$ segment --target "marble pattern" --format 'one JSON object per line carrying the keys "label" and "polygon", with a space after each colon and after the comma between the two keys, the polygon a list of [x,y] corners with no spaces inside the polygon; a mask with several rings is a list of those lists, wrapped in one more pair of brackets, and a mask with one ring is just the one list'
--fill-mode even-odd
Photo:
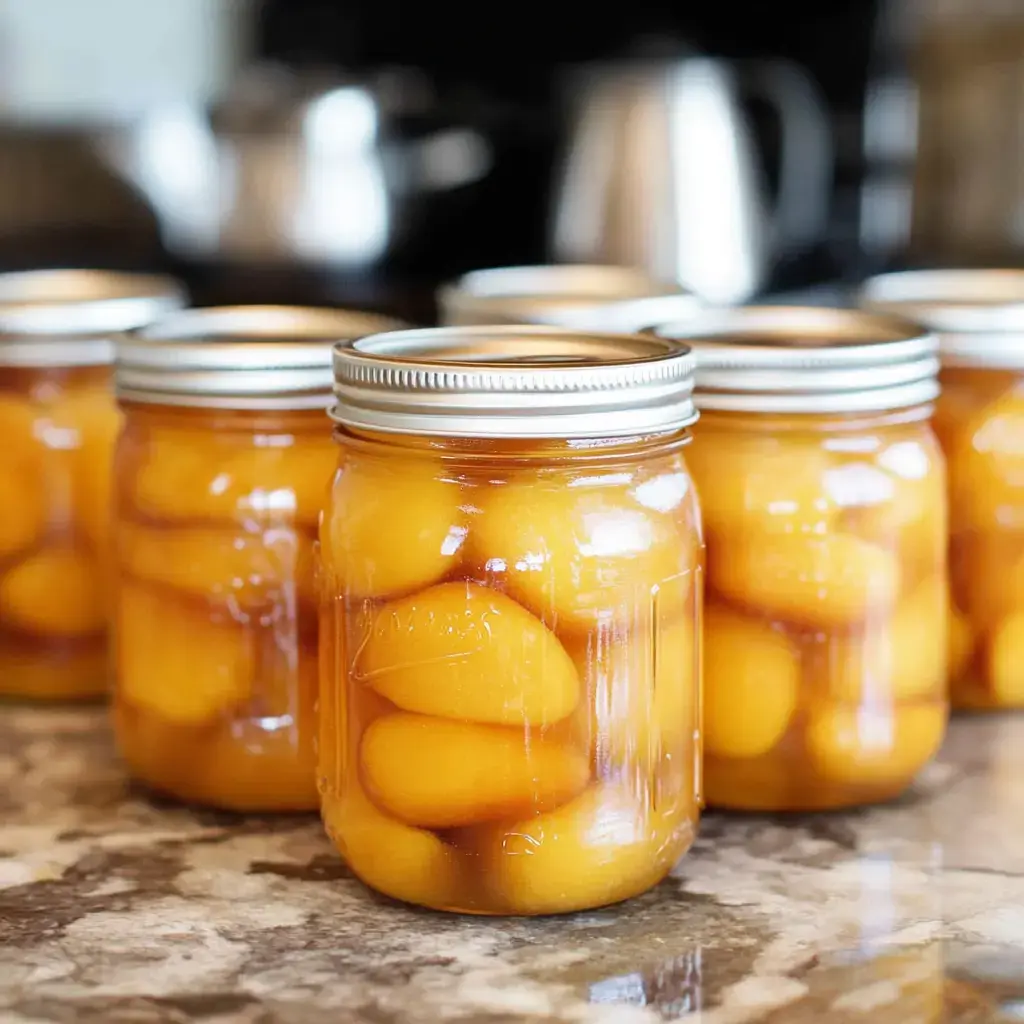
{"label": "marble pattern", "polygon": [[981,1022],[1024,1020],[1024,718],[969,718],[955,722],[941,759],[924,773],[913,793],[893,805],[849,814],[774,819],[707,814],[696,848],[654,892],[619,907],[561,918],[506,920],[463,918],[412,910],[373,895],[356,882],[336,857],[316,822],[302,817],[242,819],[158,803],[130,787],[117,763],[101,709],[47,710],[7,707],[0,718],[0,1023],[5,1024],[190,1024],[425,1024],[436,1021],[630,1023],[682,1020],[708,1024]]}

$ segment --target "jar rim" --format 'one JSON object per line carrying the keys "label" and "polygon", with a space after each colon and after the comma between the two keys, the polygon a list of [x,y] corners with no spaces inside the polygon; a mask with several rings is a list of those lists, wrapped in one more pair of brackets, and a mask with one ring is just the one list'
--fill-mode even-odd
{"label": "jar rim", "polygon": [[114,390],[122,401],[223,409],[328,409],[333,381],[332,346],[340,340],[398,325],[399,321],[378,314],[342,309],[268,305],[210,307],[185,310],[118,339]]}
{"label": "jar rim", "polygon": [[696,294],[677,283],[654,279],[638,268],[592,264],[541,264],[477,269],[441,287],[436,295],[443,320],[449,324],[508,324],[527,323],[577,329],[632,333],[659,319],[684,319],[704,306]]}
{"label": "jar rim", "polygon": [[995,369],[1024,369],[1024,270],[968,268],[907,271],[878,275],[865,281],[857,299],[861,308],[894,313],[912,318],[939,334],[939,352],[943,365]]}
{"label": "jar rim", "polygon": [[53,269],[0,273],[0,365],[23,367],[68,367],[109,365],[115,358],[114,335],[142,327],[184,306],[188,298],[183,287],[170,277],[83,269]]}
{"label": "jar rim", "polygon": [[696,358],[694,400],[699,409],[790,414],[878,412],[932,402],[938,394],[937,338],[908,319],[849,309],[809,306],[750,306],[711,311],[693,319],[651,327],[650,333],[683,341],[692,347]]}
{"label": "jar rim", "polygon": [[621,436],[674,431],[693,424],[697,416],[692,400],[694,359],[687,345],[649,335],[585,332],[535,325],[481,325],[384,332],[334,346],[335,397],[331,418],[346,427],[384,432],[459,437],[498,438],[580,438]]}

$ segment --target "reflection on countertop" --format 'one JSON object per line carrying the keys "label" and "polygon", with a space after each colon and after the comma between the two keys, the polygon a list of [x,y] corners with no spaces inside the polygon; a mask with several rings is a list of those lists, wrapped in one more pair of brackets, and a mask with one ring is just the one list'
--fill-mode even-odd
{"label": "reflection on countertop", "polygon": [[912,795],[887,807],[850,814],[776,819],[707,815],[697,847],[654,892],[620,907],[562,918],[507,920],[451,917],[408,909],[368,894],[337,860],[315,821],[304,818],[240,819],[153,803],[127,785],[113,755],[101,709],[45,711],[5,707],[0,725],[0,1019],[7,1024],[188,1022],[258,1024],[424,1024],[444,1020],[504,1024],[516,1021],[637,1023],[684,1019],[709,1024],[800,1022],[897,1024],[1024,1021],[1024,718],[967,718],[955,722],[941,759],[925,772]]}

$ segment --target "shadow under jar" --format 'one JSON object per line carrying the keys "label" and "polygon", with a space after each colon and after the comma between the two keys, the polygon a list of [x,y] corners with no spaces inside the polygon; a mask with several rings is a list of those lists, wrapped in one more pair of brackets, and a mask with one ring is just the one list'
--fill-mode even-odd
{"label": "shadow under jar", "polygon": [[942,392],[936,407],[934,425],[945,452],[949,468],[951,611],[950,650],[950,694],[953,707],[975,709],[1024,708],[1024,272],[1017,270],[945,270],[883,275],[866,283],[861,303],[911,316],[939,334]]}
{"label": "shadow under jar", "polygon": [[683,454],[692,421],[692,358],[685,346],[648,337],[582,334],[536,327],[466,327],[382,334],[335,349],[336,418],[340,460],[320,534],[323,559],[319,770],[324,824],[353,871],[368,885],[394,898],[443,910],[488,914],[544,915],[602,906],[639,894],[659,882],[692,843],[699,815],[699,636],[703,550],[699,510]]}
{"label": "shadow under jar", "polygon": [[702,424],[688,457],[701,501],[708,546],[707,594],[704,623],[704,702],[705,792],[709,805],[742,810],[807,811],[887,800],[900,794],[937,751],[945,729],[947,605],[945,475],[943,457],[928,422],[937,389],[936,340],[903,320],[840,310],[753,307],[709,315],[704,321],[657,329],[693,346],[697,360],[695,398]]}
{"label": "shadow under jar", "polygon": [[111,466],[120,419],[111,384],[114,349],[113,334],[142,326],[185,301],[182,291],[165,278],[72,270],[0,274],[0,578],[0,696],[44,700],[93,699],[107,694],[110,685],[109,612]]}
{"label": "shadow under jar", "polygon": [[118,351],[117,392],[126,419],[116,456],[116,682],[114,716],[118,746],[132,774],[151,787],[185,801],[234,810],[275,811],[317,808],[314,752],[318,622],[315,562],[316,529],[337,459],[326,413],[331,391],[331,346],[335,341],[391,325],[376,316],[338,311],[277,306],[189,310],[122,341]]}

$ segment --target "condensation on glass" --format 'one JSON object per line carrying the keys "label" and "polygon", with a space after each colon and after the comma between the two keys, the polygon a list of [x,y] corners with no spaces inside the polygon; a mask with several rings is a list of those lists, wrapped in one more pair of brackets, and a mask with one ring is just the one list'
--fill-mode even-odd
{"label": "condensation on glass", "polygon": [[438,305],[442,325],[529,324],[598,331],[634,332],[655,322],[680,321],[695,314],[702,307],[698,296],[678,284],[655,280],[639,269],[613,266],[562,264],[495,268],[473,271],[438,290]]}
{"label": "condensation on glass", "polygon": [[951,609],[950,651],[951,701],[956,708],[987,709],[1024,707],[1024,272],[1013,270],[948,270],[883,275],[868,282],[862,294],[863,304],[895,310],[922,322],[939,335],[942,391],[933,423],[946,455],[949,473]]}
{"label": "condensation on glass", "polygon": [[94,699],[107,693],[111,681],[108,644],[111,466],[120,419],[111,385],[115,333],[136,328],[183,304],[184,293],[165,278],[76,270],[0,274],[0,584],[0,696],[44,700]]}
{"label": "condensation on glass", "polygon": [[704,622],[704,713],[705,791],[709,805],[746,810],[789,811],[833,808],[884,800],[900,794],[939,748],[946,722],[946,640],[948,617],[944,460],[928,421],[937,391],[936,339],[902,320],[842,310],[754,307],[710,314],[700,322],[657,328],[692,345],[697,358],[696,403],[701,412],[700,429],[688,457],[702,505],[708,550],[707,592]]}
{"label": "condensation on glass", "polygon": [[297,810],[317,807],[314,756],[318,621],[315,564],[316,527],[337,458],[327,415],[332,383],[331,346],[335,341],[382,328],[388,321],[365,314],[284,306],[187,310],[121,342],[118,355],[117,393],[126,420],[116,455],[116,574],[113,593],[116,628],[115,730],[120,750],[132,774],[153,788],[183,800],[235,810]]}
{"label": "condensation on glass", "polygon": [[700,618],[703,551],[699,510],[683,454],[692,421],[692,357],[684,346],[658,339],[522,327],[466,327],[383,334],[335,350],[339,463],[321,532],[323,554],[319,770],[323,815],[328,831],[355,873],[370,886],[400,900],[451,911],[498,914],[545,914],[601,906],[638,894],[661,880],[693,840],[699,813]]}

